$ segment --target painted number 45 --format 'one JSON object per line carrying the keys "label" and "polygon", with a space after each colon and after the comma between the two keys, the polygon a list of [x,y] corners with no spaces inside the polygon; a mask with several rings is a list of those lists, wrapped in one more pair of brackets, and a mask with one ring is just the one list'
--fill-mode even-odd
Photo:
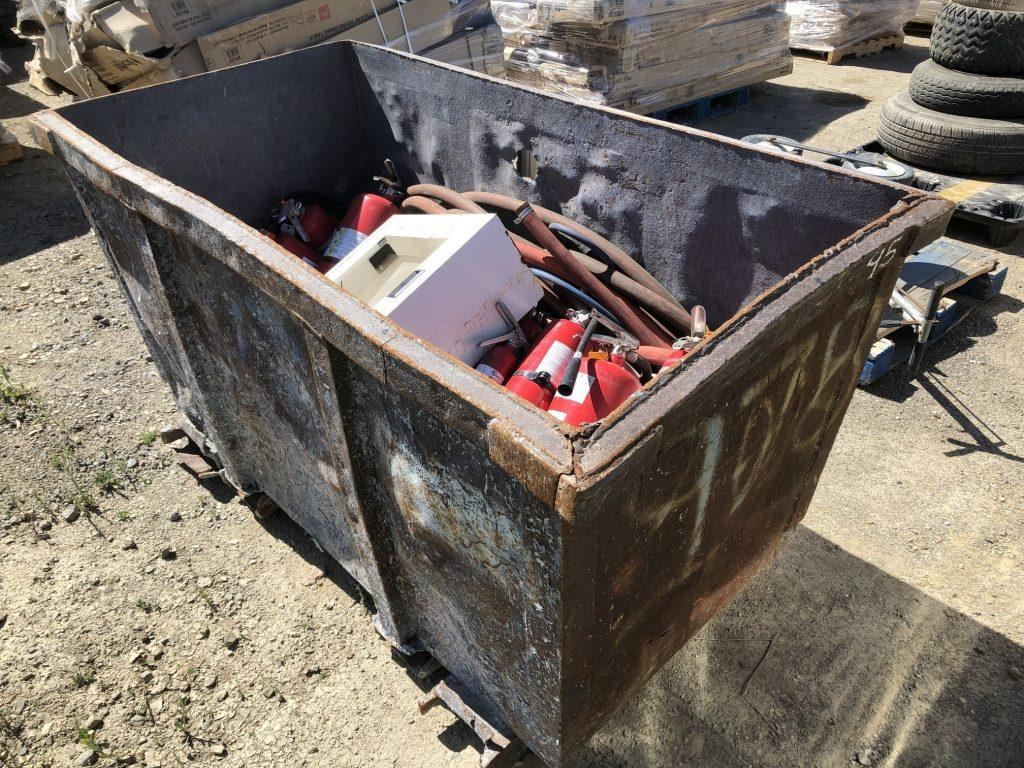
{"label": "painted number 45", "polygon": [[870,268],[869,278],[875,275],[877,271],[883,270],[888,266],[899,251],[898,242],[894,241],[885,248],[874,254],[866,263]]}

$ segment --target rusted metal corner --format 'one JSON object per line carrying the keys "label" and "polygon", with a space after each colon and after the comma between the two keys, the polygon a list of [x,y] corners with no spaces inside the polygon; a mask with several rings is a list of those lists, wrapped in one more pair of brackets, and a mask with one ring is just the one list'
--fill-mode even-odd
{"label": "rusted metal corner", "polygon": [[564,474],[559,477],[555,500],[555,509],[566,526],[573,522],[578,491],[577,477],[573,474]]}
{"label": "rusted metal corner", "polygon": [[45,116],[52,114],[52,110],[45,110],[30,116],[29,121],[31,133],[34,140],[41,149],[49,154],[54,154],[52,143],[50,139],[50,133]]}
{"label": "rusted metal corner", "polygon": [[537,440],[527,436],[509,422],[496,418],[489,421],[487,427],[487,445],[489,458],[534,495],[546,504],[555,504],[562,477],[573,470],[573,443],[567,439],[561,440],[564,450],[560,455],[544,452],[540,448]]}
{"label": "rusted metal corner", "polygon": [[[651,430],[639,435],[637,440],[618,454],[615,460],[595,471],[589,472],[580,460],[583,455],[582,449],[574,452],[574,478],[577,492],[587,491],[613,474],[617,475],[621,472],[628,474],[634,469],[639,470],[648,465],[654,465],[661,447],[664,430],[661,425],[656,425]],[[587,440],[588,448],[600,449],[600,438],[593,442]]]}
{"label": "rusted metal corner", "polygon": [[[777,321],[778,302],[788,295],[793,302],[852,261],[863,260],[885,246],[887,239],[892,247],[886,252],[890,261],[899,251],[899,261],[908,253],[939,236],[952,211],[947,202],[935,196],[923,194],[906,206],[898,206],[820,254],[752,300],[695,349],[684,362],[668,375],[634,397],[619,416],[602,423],[592,433],[578,435],[574,447],[574,470],[579,478],[602,474],[613,460],[632,449],[639,437],[655,426],[672,403],[681,401],[699,386],[704,378],[722,373],[722,354],[735,354],[736,347],[746,345],[759,327]],[[911,224],[891,237],[886,230],[908,217]]]}

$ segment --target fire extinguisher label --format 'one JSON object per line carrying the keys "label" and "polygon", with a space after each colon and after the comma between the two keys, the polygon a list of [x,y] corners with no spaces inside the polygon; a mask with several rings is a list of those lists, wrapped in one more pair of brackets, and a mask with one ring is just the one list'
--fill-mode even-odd
{"label": "fire extinguisher label", "polygon": [[476,366],[476,370],[491,378],[499,384],[504,384],[505,378],[501,373],[492,367],[484,363],[481,363]]}
{"label": "fire extinguisher label", "polygon": [[366,235],[354,229],[344,228],[338,228],[334,233],[324,249],[324,256],[338,263],[368,237]]}
{"label": "fire extinguisher label", "polygon": [[553,381],[562,375],[567,367],[574,353],[574,350],[562,342],[555,340],[551,345],[540,362],[537,366],[537,372],[547,372],[551,377]]}
{"label": "fire extinguisher label", "polygon": [[570,401],[581,405],[589,396],[595,377],[581,372],[577,375],[572,392],[567,396],[558,396],[559,401]]}

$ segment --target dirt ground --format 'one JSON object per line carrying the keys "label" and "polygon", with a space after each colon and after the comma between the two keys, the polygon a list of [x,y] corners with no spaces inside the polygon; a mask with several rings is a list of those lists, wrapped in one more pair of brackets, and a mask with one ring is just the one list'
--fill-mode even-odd
{"label": "dirt ground", "polygon": [[[418,687],[373,630],[358,589],[338,568],[316,579],[321,557],[308,538],[283,516],[262,523],[228,494],[212,494],[176,467],[173,451],[152,438],[175,412],[58,163],[33,147],[26,115],[63,100],[41,97],[21,78],[0,91],[0,116],[26,146],[26,159],[0,169],[0,361],[10,373],[0,404],[0,766],[91,764],[278,766],[476,766],[479,758],[469,730],[443,709],[417,714]],[[1023,237],[999,255],[1010,270],[1003,296],[983,306],[931,351],[922,378],[898,371],[856,394],[805,522],[776,561],[609,722],[574,762],[574,766],[884,766],[972,768],[1024,765],[1024,323]],[[926,57],[925,40],[909,39],[906,48],[833,67],[799,58],[793,75],[754,89],[747,109],[699,126],[733,136],[770,131],[843,149],[869,141],[882,100],[905,88],[911,67]],[[18,72],[27,51],[6,49],[1,54]]]}

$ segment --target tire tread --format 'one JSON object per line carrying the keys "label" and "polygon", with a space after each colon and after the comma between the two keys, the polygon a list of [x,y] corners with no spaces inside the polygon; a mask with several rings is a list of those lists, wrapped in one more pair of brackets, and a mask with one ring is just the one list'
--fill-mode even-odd
{"label": "tire tread", "polygon": [[935,62],[950,69],[977,74],[1024,76],[1024,12],[996,10],[966,6],[953,2],[945,2],[936,16],[930,40],[930,55]]}
{"label": "tire tread", "polygon": [[878,124],[878,139],[885,149],[897,158],[916,165],[957,172],[1000,175],[1024,171],[1024,123],[956,117],[933,111],[915,104],[906,93],[893,97],[883,105]]}
{"label": "tire tread", "polygon": [[932,61],[926,61],[915,67],[910,81],[909,90],[912,99],[918,104],[929,109],[950,114],[987,118],[1013,118],[1024,117],[1024,79],[967,74],[948,69]]}

